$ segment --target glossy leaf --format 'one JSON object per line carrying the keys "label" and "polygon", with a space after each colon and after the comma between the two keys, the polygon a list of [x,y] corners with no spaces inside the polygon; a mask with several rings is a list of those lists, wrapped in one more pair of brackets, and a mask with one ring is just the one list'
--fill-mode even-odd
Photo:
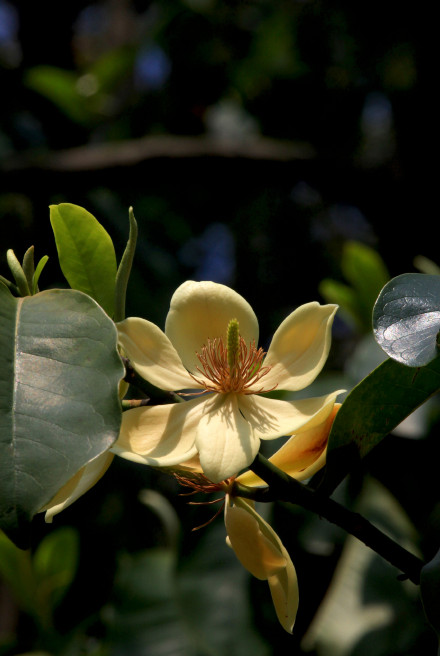
{"label": "glossy leaf", "polygon": [[353,466],[420,405],[440,389],[440,358],[425,367],[414,369],[388,359],[357,385],[347,397],[337,415],[330,434],[326,469],[321,487],[331,492],[349,472]]}
{"label": "glossy leaf", "polygon": [[411,367],[418,367],[426,365],[437,357],[440,353],[437,342],[437,337],[440,330],[440,276],[421,274],[403,274],[390,281],[382,290],[375,305],[373,313],[373,324],[375,339],[384,351],[392,358]]}
{"label": "glossy leaf", "polygon": [[86,293],[96,300],[110,316],[113,316],[116,272],[116,258],[113,244],[111,238],[95,217],[83,208],[69,203],[50,206],[50,218],[55,237],[61,268],[67,280],[72,288]]}
{"label": "glossy leaf", "polygon": [[117,338],[114,324],[91,298],[74,290],[50,290],[25,298],[14,298],[4,286],[0,284],[0,526],[17,544],[26,545],[28,522],[82,466],[111,447],[118,435],[121,417],[118,386],[123,374],[123,367],[116,348]]}
{"label": "glossy leaf", "polygon": [[426,617],[436,632],[440,640],[440,549],[431,561],[426,564],[422,569],[421,573],[420,588],[420,593]]}

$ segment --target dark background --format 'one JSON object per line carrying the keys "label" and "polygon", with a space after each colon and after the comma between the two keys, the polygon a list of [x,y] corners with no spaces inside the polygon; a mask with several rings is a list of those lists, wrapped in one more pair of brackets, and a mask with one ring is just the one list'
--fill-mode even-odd
{"label": "dark background", "polygon": [[[185,279],[212,279],[232,286],[250,302],[259,317],[263,345],[284,317],[299,303],[321,299],[317,288],[324,276],[342,280],[341,255],[344,244],[353,238],[377,249],[393,276],[412,270],[415,255],[439,258],[433,226],[436,182],[432,170],[433,137],[437,121],[433,111],[429,16],[409,3],[313,1],[105,0],[98,2],[0,2],[0,184],[1,274],[7,275],[5,251],[12,247],[19,258],[34,243],[37,256],[50,255],[40,286],[65,285],[58,265],[49,220],[50,203],[73,202],[91,211],[112,235],[119,258],[128,235],[128,207],[132,205],[141,231],[128,298],[127,314],[143,316],[163,326],[171,294]],[[186,534],[197,521],[182,501],[176,501],[174,482],[161,475],[119,460],[95,489],[56,519],[53,527],[45,526],[40,516],[34,523],[33,544],[58,525],[74,526],[82,538],[79,573],[57,617],[57,630],[64,634],[90,619],[78,646],[61,653],[208,654],[203,647],[188,652],[156,647],[127,647],[102,609],[115,602],[114,577],[120,553],[134,553],[163,544],[163,531],[157,516],[136,501],[139,490],[153,486],[176,504],[185,529],[178,555],[182,563],[199,542]],[[436,500],[420,514],[420,499],[433,492],[424,475],[410,468],[416,457],[429,470],[430,433],[423,442],[391,437],[366,468],[391,488],[422,532]],[[310,546],[310,538],[282,537],[296,552],[303,602],[293,638],[280,635],[284,650],[300,654],[300,641],[325,594],[342,548],[342,536],[330,535],[320,556]],[[417,605],[416,628],[404,645],[393,647],[407,609],[396,611],[399,621],[377,644],[368,632],[344,652],[334,652],[322,642],[316,654],[433,654],[433,639]],[[15,636],[0,654],[16,654],[38,646],[38,633],[20,612],[4,631]],[[359,336],[340,321],[336,326],[331,367],[340,374]],[[253,618],[266,643],[261,653],[278,653],[270,637],[275,625],[266,598],[266,616]],[[295,519],[307,534],[308,521],[298,510]],[[361,484],[356,480],[348,498],[356,497]]]}

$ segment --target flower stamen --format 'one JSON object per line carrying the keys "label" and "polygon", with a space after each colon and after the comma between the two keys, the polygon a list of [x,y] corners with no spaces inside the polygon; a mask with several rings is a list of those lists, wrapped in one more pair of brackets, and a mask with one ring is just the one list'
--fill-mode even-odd
{"label": "flower stamen", "polygon": [[228,326],[227,341],[226,347],[222,338],[208,339],[207,344],[203,346],[201,352],[197,352],[197,356],[201,364],[197,369],[203,378],[190,374],[193,379],[207,391],[222,393],[234,392],[240,394],[250,395],[274,390],[277,386],[265,390],[263,386],[255,390],[255,384],[271,370],[270,366],[263,366],[263,361],[266,353],[261,347],[257,349],[254,339],[248,346],[242,336],[238,334],[238,321],[232,319]]}
{"label": "flower stamen", "polygon": [[208,521],[192,529],[194,531],[207,526],[220,514],[224,507],[226,496],[236,477],[234,476],[218,483],[213,483],[202,474],[190,472],[185,476],[174,471],[174,476],[182,486],[192,488],[190,493],[181,493],[180,496],[189,496],[200,492],[209,493],[220,490],[224,492],[224,496],[213,500],[197,502],[191,501],[187,503],[190,505],[212,505],[216,503],[222,502],[220,507]]}

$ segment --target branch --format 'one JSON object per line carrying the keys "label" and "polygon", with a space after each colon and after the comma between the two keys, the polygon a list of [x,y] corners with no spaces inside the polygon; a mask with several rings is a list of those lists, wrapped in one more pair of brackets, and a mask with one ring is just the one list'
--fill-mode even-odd
{"label": "branch", "polygon": [[357,538],[405,574],[415,584],[420,584],[420,572],[424,565],[423,561],[399,545],[359,514],[348,510],[338,503],[292,478],[276,467],[259,453],[251,466],[252,471],[265,481],[270,487],[262,489],[246,488],[237,484],[237,494],[249,498],[260,501],[269,501],[278,500],[298,504],[335,524]]}
{"label": "branch", "polygon": [[74,148],[41,154],[31,152],[12,156],[0,166],[3,171],[13,171],[33,168],[45,170],[69,171],[101,170],[113,167],[131,166],[147,160],[160,158],[187,159],[203,157],[236,158],[285,162],[299,160],[312,160],[315,156],[314,148],[309,144],[304,142],[285,141],[262,137],[239,140],[223,139],[205,136],[158,135],[129,140],[98,144],[91,144]]}

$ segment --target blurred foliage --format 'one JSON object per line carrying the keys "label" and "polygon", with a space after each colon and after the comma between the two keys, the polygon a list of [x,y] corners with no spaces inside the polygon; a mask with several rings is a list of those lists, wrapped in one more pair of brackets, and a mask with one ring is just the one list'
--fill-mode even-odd
{"label": "blurred foliage", "polygon": [[[382,353],[370,336],[371,306],[384,279],[410,270],[417,252],[436,262],[438,247],[431,228],[435,186],[428,150],[435,129],[431,98],[429,15],[414,6],[398,3],[283,0],[114,0],[34,3],[0,0],[0,76],[4,101],[0,108],[0,222],[3,258],[8,247],[21,254],[33,243],[37,260],[48,253],[44,278],[55,287],[64,286],[51,233],[48,205],[66,202],[89,208],[114,238],[118,262],[127,241],[127,208],[133,204],[141,233],[127,297],[127,314],[143,316],[162,326],[171,294],[185,278],[210,279],[232,285],[249,300],[261,320],[261,342],[266,345],[274,329],[295,306],[318,298],[318,286],[324,298],[338,299],[351,321],[336,320],[331,354],[323,383],[341,376],[348,391],[380,362]],[[346,559],[347,550],[358,549],[334,528],[296,508],[274,508],[275,527],[291,552],[300,577],[301,607],[293,637],[280,634],[264,584],[249,580],[225,545],[221,520],[193,534],[189,530],[206,519],[203,509],[183,504],[171,479],[118,459],[100,484],[57,518],[53,534],[38,516],[33,522],[32,555],[1,541],[0,655],[13,656],[32,649],[35,653],[154,656],[171,652],[195,655],[289,653],[335,656],[336,621],[328,632],[329,613],[348,585],[359,616],[349,615],[357,642],[336,646],[347,656],[361,654],[374,643],[383,654],[436,654],[436,635],[424,624],[411,591],[400,587],[384,564],[363,553]],[[435,557],[440,539],[440,507],[436,451],[440,414],[435,398],[418,417],[417,431],[406,421],[371,452],[343,489],[349,504],[366,498],[362,474],[378,479],[388,490],[374,496],[390,531],[403,510],[410,518],[418,545],[427,561]],[[177,542],[170,539],[164,518],[135,499],[146,486],[156,489],[176,510],[181,529]],[[60,541],[51,574],[38,550],[63,530],[81,534],[76,576],[71,548]],[[43,615],[53,623],[49,636],[35,628]],[[19,595],[20,581],[36,592],[31,599]],[[380,626],[364,622],[370,603]],[[9,275],[5,258],[0,260],[1,274]],[[52,573],[60,585],[49,592]],[[330,582],[338,562],[338,584]],[[404,510],[387,502],[391,494]]]}
{"label": "blurred foliage", "polygon": [[372,312],[374,304],[380,292],[389,279],[389,275],[385,263],[375,250],[361,243],[348,241],[344,246],[341,258],[341,269],[344,276],[351,286],[331,279],[324,279],[319,286],[319,290],[324,299],[329,303],[335,303],[340,306],[342,314],[350,320],[354,321],[357,329],[365,333],[370,333],[372,325]]}

